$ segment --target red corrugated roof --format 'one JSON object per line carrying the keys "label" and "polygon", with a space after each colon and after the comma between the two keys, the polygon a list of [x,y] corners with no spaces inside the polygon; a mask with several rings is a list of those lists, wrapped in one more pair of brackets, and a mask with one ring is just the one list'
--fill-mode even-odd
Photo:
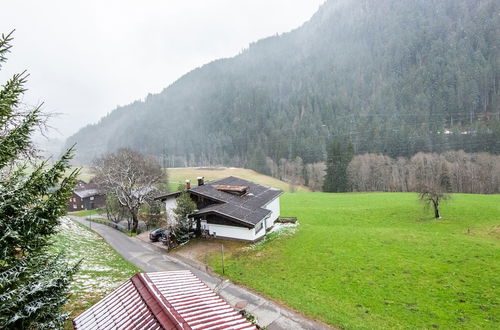
{"label": "red corrugated roof", "polygon": [[169,272],[145,273],[137,274],[95,305],[74,319],[73,324],[76,329],[257,329],[217,294],[189,271],[171,271]]}

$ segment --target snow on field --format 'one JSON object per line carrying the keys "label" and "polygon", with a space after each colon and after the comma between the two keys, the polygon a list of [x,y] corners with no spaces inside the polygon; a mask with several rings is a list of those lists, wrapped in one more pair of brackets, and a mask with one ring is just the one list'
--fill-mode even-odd
{"label": "snow on field", "polygon": [[82,230],[81,226],[80,226],[68,217],[61,217],[60,220],[59,233],[69,236],[78,240],[83,239],[90,239],[94,240],[101,237],[96,234],[87,230]]}
{"label": "snow on field", "polygon": [[62,250],[71,262],[75,263],[81,260],[80,269],[74,277],[74,281],[72,287],[72,292],[76,295],[80,295],[86,293],[90,293],[94,296],[102,296],[110,292],[131,276],[135,270],[125,263],[117,254],[99,235],[84,228],[67,217],[62,217],[60,222],[59,231],[56,236],[55,245],[56,249]]}

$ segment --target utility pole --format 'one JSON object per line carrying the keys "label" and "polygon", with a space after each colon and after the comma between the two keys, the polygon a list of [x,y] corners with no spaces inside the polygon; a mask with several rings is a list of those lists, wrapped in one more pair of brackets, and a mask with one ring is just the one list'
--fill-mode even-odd
{"label": "utility pole", "polygon": [[221,249],[222,265],[222,274],[224,275],[225,272],[224,267],[224,248],[222,243],[221,245]]}

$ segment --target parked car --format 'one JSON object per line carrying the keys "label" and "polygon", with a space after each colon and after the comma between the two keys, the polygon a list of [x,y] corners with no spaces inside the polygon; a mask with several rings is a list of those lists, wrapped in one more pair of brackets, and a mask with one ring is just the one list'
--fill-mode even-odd
{"label": "parked car", "polygon": [[162,238],[162,236],[166,230],[161,228],[159,228],[150,232],[149,237],[150,240],[154,242],[160,241],[159,240],[161,236]]}

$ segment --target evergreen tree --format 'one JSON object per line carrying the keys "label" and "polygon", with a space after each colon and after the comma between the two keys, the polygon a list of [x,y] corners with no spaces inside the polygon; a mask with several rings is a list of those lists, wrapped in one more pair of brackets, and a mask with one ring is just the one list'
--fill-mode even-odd
{"label": "evergreen tree", "polygon": [[327,169],[323,187],[323,191],[328,192],[346,192],[351,190],[348,178],[347,169],[354,155],[352,143],[350,141],[341,143],[338,139],[332,143],[328,149],[327,164]]}
{"label": "evergreen tree", "polygon": [[440,185],[444,192],[448,193],[452,191],[451,182],[451,180],[448,168],[447,168],[446,164],[443,163],[441,166],[440,177],[439,179]]}
{"label": "evergreen tree", "polygon": [[256,148],[251,154],[248,164],[248,168],[255,170],[257,172],[268,175],[270,172],[266,164],[266,157],[265,153],[262,148]]}
{"label": "evergreen tree", "polygon": [[328,147],[327,154],[327,162],[326,160],[327,168],[325,178],[323,186],[323,192],[335,192],[335,173],[336,155],[338,155],[340,151],[340,145],[338,142],[334,142]]}
{"label": "evergreen tree", "polygon": [[126,146],[156,155],[169,154],[183,164],[191,166],[224,165],[249,167],[261,172],[266,155],[278,163],[282,159],[294,160],[298,155],[307,164],[324,161],[331,134],[335,132],[338,138],[352,138],[357,154],[381,153],[396,157],[408,157],[420,152],[441,152],[452,150],[500,152],[498,141],[500,137],[500,41],[500,0],[386,0],[372,1],[344,0],[341,7],[338,0],[328,0],[307,23],[292,32],[258,41],[234,58],[214,61],[185,75],[160,93],[111,112],[97,124],[85,127],[67,141],[68,146],[77,142],[79,149],[78,160],[85,162],[98,155]]}
{"label": "evergreen tree", "polygon": [[[28,172],[27,159],[34,156],[34,150],[30,137],[31,133],[44,121],[39,107],[28,111],[20,108],[20,100],[25,91],[26,73],[13,76],[0,90],[0,322],[0,328],[18,329],[61,328],[68,315],[60,311],[69,294],[69,284],[77,266],[69,266],[62,255],[51,252],[51,237],[56,231],[59,223],[58,218],[65,214],[68,199],[75,184],[76,171],[64,178],[72,150],[65,153],[60,160],[51,166],[44,162],[35,166],[34,171]],[[10,49],[11,34],[0,36],[0,69]]]}
{"label": "evergreen tree", "polygon": [[194,202],[191,198],[189,193],[187,191],[183,191],[176,200],[177,206],[173,211],[176,216],[177,224],[177,228],[176,233],[179,239],[183,239],[188,233],[192,227],[192,223],[188,217],[189,214],[193,213],[196,208],[196,204]]}

